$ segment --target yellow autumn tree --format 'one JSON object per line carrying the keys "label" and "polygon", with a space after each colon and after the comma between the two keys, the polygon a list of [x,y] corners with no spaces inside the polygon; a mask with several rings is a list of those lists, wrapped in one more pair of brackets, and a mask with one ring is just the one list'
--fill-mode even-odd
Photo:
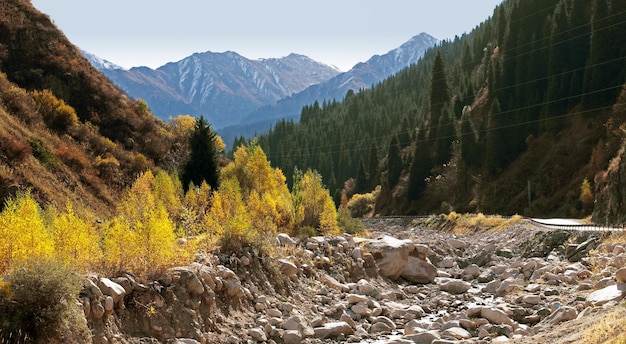
{"label": "yellow autumn tree", "polygon": [[54,248],[57,259],[65,264],[73,267],[77,270],[86,272],[93,268],[100,262],[102,254],[99,244],[100,238],[94,227],[76,214],[71,203],[67,201],[65,212],[58,214],[54,209],[48,210],[51,215],[51,228],[54,241]]}
{"label": "yellow autumn tree", "polygon": [[20,264],[29,259],[51,259],[54,255],[54,244],[53,237],[48,229],[45,225],[41,215],[41,209],[28,192],[7,200],[4,211],[0,215],[0,273],[5,272],[16,264]]}
{"label": "yellow autumn tree", "polygon": [[234,154],[234,161],[225,167],[222,171],[222,178],[236,178],[241,186],[241,191],[251,223],[257,231],[261,231],[263,237],[273,237],[277,231],[293,232],[293,204],[291,200],[291,195],[287,187],[285,177],[280,169],[273,169],[261,147],[253,144],[247,147],[240,146]]}
{"label": "yellow autumn tree", "polygon": [[[118,208],[119,216],[112,222],[107,233],[108,237],[104,238],[105,253],[109,266],[128,267],[138,274],[151,274],[173,265],[178,261],[180,253],[177,248],[176,242],[175,227],[167,212],[165,205],[154,197],[154,175],[149,171],[139,176],[130,189],[125,192]],[[123,252],[128,248],[126,243],[120,243],[119,240],[126,240],[130,243],[132,252]]]}
{"label": "yellow autumn tree", "polygon": [[160,170],[154,178],[152,189],[152,196],[164,205],[172,220],[175,221],[178,219],[181,208],[182,186],[178,177],[174,175],[170,175],[164,171]]}
{"label": "yellow autumn tree", "polygon": [[185,235],[188,236],[196,236],[206,233],[206,227],[204,226],[205,218],[213,202],[213,195],[210,185],[204,181],[202,183],[199,188],[191,184],[182,202],[180,212],[179,223],[182,228]]}
{"label": "yellow autumn tree", "polygon": [[316,229],[321,235],[335,235],[339,233],[336,210],[330,194],[328,190],[324,188],[321,175],[317,172],[309,169],[306,173],[296,172],[294,178],[294,186],[292,191],[294,202],[296,221],[296,225],[300,228],[304,228],[308,227]]}
{"label": "yellow autumn tree", "polygon": [[214,234],[218,237],[218,241],[224,251],[238,251],[254,242],[258,239],[255,232],[252,228],[242,196],[240,185],[236,178],[229,178],[222,181],[219,191],[213,192],[213,204],[206,218],[205,224],[209,232]]}
{"label": "yellow autumn tree", "polygon": [[62,99],[58,99],[50,90],[44,90],[40,91],[36,90],[32,92],[32,97],[35,104],[35,107],[42,116],[47,126],[53,130],[60,132],[65,132],[70,128],[78,124],[78,117],[73,107],[65,103]]}

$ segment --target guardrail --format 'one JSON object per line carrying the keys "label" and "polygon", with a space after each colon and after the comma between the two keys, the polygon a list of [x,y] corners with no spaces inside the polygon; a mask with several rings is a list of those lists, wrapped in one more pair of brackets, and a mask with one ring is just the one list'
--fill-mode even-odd
{"label": "guardrail", "polygon": [[[565,224],[551,223],[547,220],[542,222],[541,219],[522,217],[523,220],[531,224],[542,228],[553,229],[583,231],[609,231],[611,232],[626,231],[626,224],[597,224],[593,223],[589,224],[573,224],[575,223]],[[426,219],[439,215],[432,214],[434,215],[425,215],[413,216],[403,215],[381,216],[363,219],[363,220],[370,221],[392,219]],[[498,216],[504,219],[510,219],[514,216]]]}

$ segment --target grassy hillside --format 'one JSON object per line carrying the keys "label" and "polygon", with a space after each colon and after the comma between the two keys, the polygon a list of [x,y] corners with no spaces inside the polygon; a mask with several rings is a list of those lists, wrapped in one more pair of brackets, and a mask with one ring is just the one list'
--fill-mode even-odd
{"label": "grassy hillside", "polygon": [[12,0],[0,2],[0,196],[4,198],[21,190],[32,189],[34,197],[44,204],[51,202],[61,207],[67,200],[105,214],[111,213],[122,189],[130,184],[140,172],[165,162],[172,143],[172,136],[167,125],[153,116],[144,102],[130,99],[93,67],[53,24],[47,16],[38,12],[27,0]]}

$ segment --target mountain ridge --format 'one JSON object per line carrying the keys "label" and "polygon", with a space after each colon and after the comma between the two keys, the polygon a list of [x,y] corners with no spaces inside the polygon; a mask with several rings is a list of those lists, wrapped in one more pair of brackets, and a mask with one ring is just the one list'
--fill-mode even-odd
{"label": "mountain ridge", "polygon": [[170,62],[156,69],[145,67],[133,67],[128,70],[120,69],[103,68],[96,58],[92,63],[117,85],[132,97],[144,99],[150,106],[156,116],[165,120],[171,116],[183,113],[188,113],[194,116],[205,115],[216,129],[239,122],[243,116],[261,106],[272,103],[287,96],[298,92],[313,84],[326,80],[340,73],[336,68],[313,60],[303,55],[293,53],[281,58],[271,58],[252,60],[232,51],[217,53],[209,51],[194,54],[175,62]]}

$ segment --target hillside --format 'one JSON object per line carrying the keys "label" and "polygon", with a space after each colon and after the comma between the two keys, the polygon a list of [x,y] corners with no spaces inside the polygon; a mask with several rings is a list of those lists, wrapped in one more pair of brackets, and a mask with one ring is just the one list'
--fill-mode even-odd
{"label": "hillside", "polygon": [[337,69],[315,61],[303,55],[291,54],[287,57],[252,60],[233,52],[216,53],[212,52],[194,54],[179,61],[169,63],[154,70],[147,67],[136,67],[126,70],[101,64],[99,59],[92,59],[95,66],[101,66],[100,70],[131,97],[144,99],[153,110],[156,116],[165,120],[179,114],[189,114],[195,117],[204,115],[216,129],[240,123],[249,113],[258,108],[275,102],[303,90],[311,85],[326,81],[339,73]]}
{"label": "hillside", "polygon": [[591,214],[593,205],[581,199],[581,186],[587,181],[592,189],[596,187],[595,175],[607,168],[609,159],[617,153],[621,140],[617,129],[624,121],[623,112],[616,112],[613,107],[625,80],[623,33],[626,25],[626,10],[621,2],[598,0],[591,3],[577,0],[525,1],[510,0],[497,7],[492,17],[479,25],[470,33],[442,43],[427,52],[421,61],[369,90],[347,95],[341,103],[312,104],[302,110],[299,124],[284,120],[258,140],[274,164],[287,172],[296,167],[319,169],[338,203],[343,196],[366,193],[381,185],[375,204],[377,214],[421,214],[451,210],[541,216],[583,217]]}
{"label": "hillside", "polygon": [[31,190],[33,196],[43,204],[62,206],[69,200],[81,207],[90,208],[103,215],[111,213],[121,190],[132,182],[138,173],[164,160],[170,148],[171,135],[166,125],[151,115],[145,104],[128,98],[85,59],[82,55],[51,22],[49,18],[32,7],[29,0],[3,1],[0,5],[0,133],[0,185],[2,199],[19,191]]}

